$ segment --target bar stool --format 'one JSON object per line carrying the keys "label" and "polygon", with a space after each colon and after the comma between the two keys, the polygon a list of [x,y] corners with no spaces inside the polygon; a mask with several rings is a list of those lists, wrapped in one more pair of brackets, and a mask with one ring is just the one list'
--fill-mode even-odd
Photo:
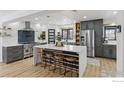
{"label": "bar stool", "polygon": [[44,69],[47,67],[49,67],[49,71],[51,66],[52,66],[53,62],[53,50],[49,49],[43,49],[42,60],[44,64]]}
{"label": "bar stool", "polygon": [[59,69],[59,74],[61,74],[61,69],[64,68],[63,62],[64,56],[62,52],[61,51],[57,51],[55,52],[54,53],[54,64],[53,62],[54,67],[53,71],[54,73],[56,69]]}
{"label": "bar stool", "polygon": [[78,56],[72,55],[67,54],[64,59],[64,66],[65,70],[64,75],[65,77],[67,73],[70,72],[71,72],[71,77],[75,71],[76,75],[77,73],[77,78],[79,75],[79,67]]}

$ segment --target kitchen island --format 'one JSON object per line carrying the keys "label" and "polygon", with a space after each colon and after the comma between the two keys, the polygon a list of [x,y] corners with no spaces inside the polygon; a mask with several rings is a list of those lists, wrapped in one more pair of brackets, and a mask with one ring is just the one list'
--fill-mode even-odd
{"label": "kitchen island", "polygon": [[41,58],[37,57],[39,56],[38,53],[39,49],[43,49],[44,48],[58,50],[63,51],[74,52],[78,54],[79,58],[79,77],[82,77],[85,71],[87,64],[87,54],[86,49],[87,51],[86,46],[82,46],[70,45],[65,45],[62,47],[58,47],[53,44],[49,44],[45,45],[42,45],[34,46],[33,53],[34,58],[33,56],[34,59],[32,60],[34,60],[33,63],[35,65],[39,63],[40,61],[37,60]]}

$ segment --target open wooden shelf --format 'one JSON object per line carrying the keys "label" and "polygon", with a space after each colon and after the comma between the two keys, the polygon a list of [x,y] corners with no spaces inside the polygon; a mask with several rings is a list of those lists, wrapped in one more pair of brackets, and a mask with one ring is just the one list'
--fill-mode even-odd
{"label": "open wooden shelf", "polygon": [[76,45],[80,45],[80,23],[76,23],[75,26],[76,24]]}

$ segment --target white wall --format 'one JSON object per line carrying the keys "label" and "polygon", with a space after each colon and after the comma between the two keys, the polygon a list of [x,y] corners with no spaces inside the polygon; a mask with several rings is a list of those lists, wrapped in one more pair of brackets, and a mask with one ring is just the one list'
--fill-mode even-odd
{"label": "white wall", "polygon": [[[0,37],[0,62],[2,62],[2,37]],[[0,23],[0,28],[2,26]],[[1,30],[1,32],[2,32],[2,31]]]}
{"label": "white wall", "polygon": [[121,74],[124,74],[124,11],[121,11],[121,12],[117,18],[118,25],[119,23],[121,26],[121,33],[117,33],[117,72]]}
{"label": "white wall", "polygon": [[2,62],[2,37],[0,37],[0,62]]}
{"label": "white wall", "polygon": [[3,45],[13,45],[18,44],[18,35],[17,31],[18,29],[22,29],[23,28],[23,24],[21,23],[22,24],[18,23],[13,23],[9,25],[6,26],[12,28],[12,30],[10,31],[5,31],[9,34],[11,34],[11,36],[7,37],[3,37],[3,41],[2,39]]}

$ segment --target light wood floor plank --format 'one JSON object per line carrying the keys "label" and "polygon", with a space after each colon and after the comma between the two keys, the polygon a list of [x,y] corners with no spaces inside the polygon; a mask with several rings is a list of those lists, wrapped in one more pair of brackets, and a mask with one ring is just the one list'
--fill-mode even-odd
{"label": "light wood floor plank", "polygon": [[[39,65],[38,66],[34,66],[33,64],[33,60],[32,58],[28,58],[26,59],[20,60],[9,64],[1,63],[0,64],[0,77],[63,77],[63,75],[60,75],[57,70],[56,74],[55,72],[54,74],[53,72],[48,70],[49,69],[45,69]],[[116,60],[103,58],[95,58],[99,60],[100,60],[100,66],[96,66],[89,64],[88,64],[84,74],[84,77],[107,77],[108,74],[116,73]],[[68,72],[67,77],[69,77],[72,75],[69,73]],[[73,75],[76,76],[76,74]]]}

